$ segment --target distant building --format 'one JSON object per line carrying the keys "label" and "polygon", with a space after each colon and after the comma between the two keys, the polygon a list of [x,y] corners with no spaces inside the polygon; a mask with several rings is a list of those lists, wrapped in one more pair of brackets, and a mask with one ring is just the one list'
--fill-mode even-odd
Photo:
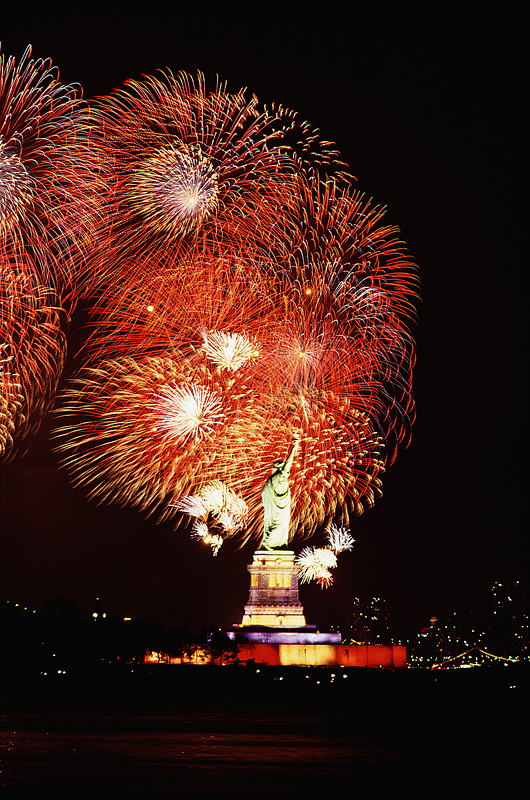
{"label": "distant building", "polygon": [[370,642],[374,644],[393,644],[392,633],[392,628],[390,620],[390,612],[387,601],[380,597],[363,598],[355,597],[352,615],[352,623],[350,628],[347,632],[348,637],[353,641],[365,643]]}
{"label": "distant building", "polygon": [[526,583],[521,574],[514,570],[510,576],[502,581],[495,581],[492,587],[491,605],[485,640],[495,651],[505,656],[515,655],[527,659],[530,653],[530,616]]}

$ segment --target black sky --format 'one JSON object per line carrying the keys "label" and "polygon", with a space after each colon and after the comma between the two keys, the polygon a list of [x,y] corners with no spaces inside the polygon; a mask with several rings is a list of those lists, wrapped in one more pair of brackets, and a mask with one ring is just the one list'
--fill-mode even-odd
{"label": "black sky", "polygon": [[[108,93],[126,80],[166,67],[225,79],[232,91],[246,85],[262,102],[291,106],[337,144],[363,192],[388,207],[387,222],[398,225],[420,269],[423,291],[415,333],[418,351],[415,385],[417,416],[410,448],[401,451],[384,478],[384,497],[354,524],[355,549],[340,560],[332,590],[311,586],[301,590],[308,622],[346,624],[356,594],[387,596],[400,620],[422,621],[481,600],[492,581],[528,564],[524,503],[525,355],[522,347],[526,318],[521,165],[523,161],[523,62],[517,34],[523,20],[445,8],[377,10],[366,4],[327,2],[312,16],[302,3],[270,3],[249,12],[250,3],[194,4],[153,2],[140,8],[132,4],[25,3],[23,10],[2,9],[0,32],[3,53],[19,57],[30,42],[36,57],[51,57],[65,82],[80,82],[87,98]],[[66,473],[58,470],[46,436],[47,422],[28,455],[2,469],[2,596],[37,608],[60,595],[76,599],[88,614],[97,595],[108,612],[135,617],[142,613],[165,624],[229,624],[239,621],[248,590],[247,565],[253,548],[237,552],[227,543],[216,558],[168,524],[157,526],[129,510],[88,504],[80,490],[70,489]],[[81,339],[74,317],[73,343]]]}

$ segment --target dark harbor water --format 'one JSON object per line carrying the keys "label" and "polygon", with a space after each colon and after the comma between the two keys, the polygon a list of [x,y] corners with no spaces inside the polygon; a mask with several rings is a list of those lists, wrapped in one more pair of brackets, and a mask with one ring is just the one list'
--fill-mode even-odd
{"label": "dark harbor water", "polygon": [[437,675],[419,670],[338,670],[266,669],[256,674],[244,668],[163,667],[140,670],[139,674],[70,680],[67,676],[5,684],[2,689],[0,793],[2,797],[71,796],[75,798],[114,797],[179,797],[185,792],[200,797],[287,797],[344,791],[359,797],[384,797],[389,789],[405,788],[410,796],[428,796],[435,785],[455,789],[501,786],[506,790],[515,785],[518,766],[526,762],[527,747],[520,732],[528,711],[527,676],[521,670],[496,673],[481,668]]}

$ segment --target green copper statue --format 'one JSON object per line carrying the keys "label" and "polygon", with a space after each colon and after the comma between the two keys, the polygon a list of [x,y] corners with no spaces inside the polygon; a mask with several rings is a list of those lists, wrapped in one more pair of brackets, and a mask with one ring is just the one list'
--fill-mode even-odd
{"label": "green copper statue", "polygon": [[296,433],[293,437],[293,444],[290,452],[285,461],[279,459],[273,463],[273,470],[262,491],[262,501],[264,509],[264,532],[261,549],[270,550],[287,545],[289,541],[290,513],[290,491],[288,479],[294,456],[298,449],[300,437]]}

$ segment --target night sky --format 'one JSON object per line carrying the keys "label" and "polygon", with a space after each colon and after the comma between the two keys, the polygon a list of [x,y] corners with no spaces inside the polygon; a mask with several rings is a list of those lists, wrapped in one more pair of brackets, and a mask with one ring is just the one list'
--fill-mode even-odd
{"label": "night sky", "polygon": [[[320,128],[323,138],[335,141],[364,193],[388,208],[386,222],[398,225],[420,270],[422,299],[413,333],[418,345],[414,385],[418,413],[410,446],[402,450],[384,477],[383,497],[353,524],[354,550],[340,557],[332,588],[323,591],[315,584],[300,590],[308,623],[348,625],[355,595],[377,595],[389,599],[398,625],[422,626],[431,617],[476,604],[488,593],[491,582],[528,565],[523,464],[525,419],[523,404],[527,356],[522,346],[526,318],[521,165],[523,161],[523,107],[522,60],[516,34],[522,22],[463,11],[457,19],[445,6],[425,8],[424,16],[367,4],[327,2],[311,17],[304,3],[268,3],[249,13],[250,4],[157,2],[145,3],[140,16],[132,4],[27,3],[1,12],[0,37],[4,54],[19,57],[30,43],[35,57],[51,57],[65,83],[80,82],[87,98],[108,93],[125,81],[168,66],[173,72],[201,70],[212,83],[217,75],[234,91],[246,85],[264,103],[279,102]],[[48,419],[26,456],[1,468],[1,596],[39,610],[45,601],[63,596],[76,600],[87,615],[93,611],[96,595],[107,613],[133,617],[145,613],[153,622],[227,626],[240,621],[250,582],[246,570],[254,548],[227,541],[216,558],[169,522],[158,526],[131,510],[85,501],[83,491],[72,489],[48,442]],[[82,317],[72,318],[71,355],[83,340]]]}

